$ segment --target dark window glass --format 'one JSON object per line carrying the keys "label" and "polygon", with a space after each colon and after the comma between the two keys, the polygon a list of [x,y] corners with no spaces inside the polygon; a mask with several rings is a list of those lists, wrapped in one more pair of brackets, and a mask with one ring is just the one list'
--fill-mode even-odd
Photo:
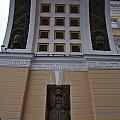
{"label": "dark window glass", "polygon": [[39,44],[38,47],[38,52],[41,52],[39,51],[43,52],[47,52],[48,50],[48,44]]}
{"label": "dark window glass", "polygon": [[65,13],[65,5],[56,5],[55,10],[56,13]]}
{"label": "dark window glass", "polygon": [[58,26],[64,26],[65,24],[65,18],[55,18],[55,25]]}
{"label": "dark window glass", "polygon": [[117,18],[111,18],[111,22],[117,22]]}
{"label": "dark window glass", "polygon": [[65,32],[63,31],[55,31],[55,39],[64,39],[64,36]]}
{"label": "dark window glass", "polygon": [[70,32],[70,38],[73,39],[80,39],[80,32]]}
{"label": "dark window glass", "polygon": [[80,45],[75,44],[71,44],[71,52],[80,52]]}
{"label": "dark window glass", "polygon": [[78,18],[70,18],[70,26],[80,26],[80,19]]}
{"label": "dark window glass", "polygon": [[79,5],[70,5],[70,13],[75,13],[73,14],[79,13]]}
{"label": "dark window glass", "polygon": [[41,12],[50,12],[50,7],[51,5],[50,4],[42,3],[41,6]]}
{"label": "dark window glass", "polygon": [[39,38],[49,38],[49,31],[39,31]]}
{"label": "dark window glass", "polygon": [[46,17],[41,17],[40,20],[40,25],[50,25],[50,18]]}
{"label": "dark window glass", "polygon": [[55,44],[55,52],[64,52],[64,44]]}
{"label": "dark window glass", "polygon": [[120,44],[118,44],[118,48],[120,48]]}

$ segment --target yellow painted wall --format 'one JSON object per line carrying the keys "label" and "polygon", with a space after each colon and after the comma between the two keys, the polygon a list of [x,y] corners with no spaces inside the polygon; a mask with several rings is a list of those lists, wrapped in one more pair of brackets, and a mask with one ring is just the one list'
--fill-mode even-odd
{"label": "yellow painted wall", "polygon": [[120,24],[120,16],[112,16],[112,18],[117,18],[117,20]]}
{"label": "yellow painted wall", "polygon": [[55,84],[54,77],[55,77],[54,72],[55,71],[40,71],[42,70],[36,71],[32,71],[31,69],[28,80],[28,85],[26,95],[26,99],[24,109],[23,119],[21,120],[45,120],[45,116],[46,100],[46,96],[47,84]]}
{"label": "yellow painted wall", "polygon": [[114,36],[120,36],[120,29],[112,29],[112,32]]}
{"label": "yellow painted wall", "polygon": [[90,85],[92,89],[92,94],[95,106],[95,110],[96,120],[120,120],[120,70],[90,70],[89,72],[89,76],[91,83]]}
{"label": "yellow painted wall", "polygon": [[[90,70],[87,72],[76,72],[64,71],[63,74],[62,84],[65,85],[70,85],[71,109],[71,120],[120,120],[120,70]],[[46,97],[46,92],[48,83],[49,84],[55,84],[55,72],[51,70],[52,71],[42,70],[29,70],[26,68],[9,68],[1,67],[0,70],[0,115],[3,119],[14,120],[45,120]]]}
{"label": "yellow painted wall", "polygon": [[0,67],[0,117],[5,120],[20,120],[22,114],[22,110],[24,101],[24,96],[26,85],[27,77],[28,73],[28,69],[26,68],[12,68]]}
{"label": "yellow painted wall", "polygon": [[88,72],[64,72],[63,81],[62,85],[63,84],[69,84],[70,86],[71,103],[71,116],[72,120],[94,120],[93,108],[91,96],[91,92],[89,84]]}
{"label": "yellow painted wall", "polygon": [[[50,84],[55,84],[55,75],[54,71],[32,71],[31,69],[30,74],[28,81],[28,86],[26,96],[26,100],[24,108],[24,111],[23,120],[45,120],[45,116],[46,100],[46,95],[47,85]],[[93,120],[93,110],[90,92],[89,84],[88,73],[86,72],[64,72],[63,77],[62,85],[63,83],[63,85],[68,84],[66,85],[71,85],[70,91],[71,101],[71,114],[72,120]]]}

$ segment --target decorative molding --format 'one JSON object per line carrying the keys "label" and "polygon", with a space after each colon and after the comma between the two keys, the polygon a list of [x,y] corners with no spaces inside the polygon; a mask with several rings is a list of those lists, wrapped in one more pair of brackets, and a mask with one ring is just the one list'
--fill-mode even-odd
{"label": "decorative molding", "polygon": [[120,69],[120,62],[110,62],[104,61],[106,62],[102,61],[99,62],[95,61],[93,61],[95,62],[90,62],[86,63],[88,64],[87,67],[88,65],[88,69]]}
{"label": "decorative molding", "polygon": [[78,71],[82,70],[86,71],[87,69],[87,67],[85,63],[33,63],[31,69],[36,70],[63,70]]}
{"label": "decorative molding", "polygon": [[31,69],[34,70],[62,70],[77,71],[87,71],[89,69],[120,69],[120,61],[119,63],[117,62],[101,62],[93,61],[95,62],[81,63],[83,64],[77,63],[66,63],[68,64],[64,63],[56,63],[58,64],[54,63],[48,63],[50,64],[44,63],[36,63],[32,64],[32,65]]}
{"label": "decorative molding", "polygon": [[110,5],[111,7],[116,8],[120,8],[120,2],[118,3],[111,2]]}
{"label": "decorative molding", "polygon": [[74,63],[76,62],[70,63],[32,63],[30,66],[31,61],[30,60],[20,59],[22,60],[18,59],[0,59],[0,66],[16,67],[26,67],[30,68],[29,67],[33,70],[61,70],[76,71],[87,71],[89,69],[120,69],[120,62],[116,62],[100,61],[88,61],[85,63]]}
{"label": "decorative molding", "polygon": [[30,67],[30,60],[20,59],[0,59],[0,66],[7,66],[10,67],[8,66],[13,67]]}
{"label": "decorative molding", "polygon": [[76,58],[69,56],[71,57],[65,57],[67,58],[61,57],[33,57],[33,54],[28,54],[24,55],[23,54],[15,55],[17,54],[12,55],[7,53],[5,54],[1,54],[0,59],[0,66],[11,67],[24,67],[29,68],[33,70],[49,70],[62,71],[60,70],[69,71],[87,71],[89,69],[120,69],[120,55],[105,55],[107,56],[101,55],[84,55],[84,57],[76,57]]}

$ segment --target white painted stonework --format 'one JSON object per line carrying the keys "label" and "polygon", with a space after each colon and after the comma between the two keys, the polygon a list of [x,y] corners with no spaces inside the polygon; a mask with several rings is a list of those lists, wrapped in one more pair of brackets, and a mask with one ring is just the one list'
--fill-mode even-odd
{"label": "white painted stonework", "polygon": [[48,70],[63,71],[61,70],[70,71],[87,71],[89,69],[120,69],[120,55],[105,56],[101,55],[88,55],[76,57],[71,56],[67,57],[38,57],[33,54],[18,54],[20,55],[13,53],[15,54],[5,53],[1,53],[0,56],[0,66],[14,67],[24,67],[29,68],[33,70]]}

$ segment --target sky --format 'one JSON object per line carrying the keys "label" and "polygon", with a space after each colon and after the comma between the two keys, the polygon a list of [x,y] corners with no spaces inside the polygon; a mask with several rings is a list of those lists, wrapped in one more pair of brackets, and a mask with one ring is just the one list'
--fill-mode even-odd
{"label": "sky", "polygon": [[11,0],[0,0],[0,48],[1,50],[1,46],[3,42],[6,30],[7,23],[8,19],[9,9],[9,1]]}

